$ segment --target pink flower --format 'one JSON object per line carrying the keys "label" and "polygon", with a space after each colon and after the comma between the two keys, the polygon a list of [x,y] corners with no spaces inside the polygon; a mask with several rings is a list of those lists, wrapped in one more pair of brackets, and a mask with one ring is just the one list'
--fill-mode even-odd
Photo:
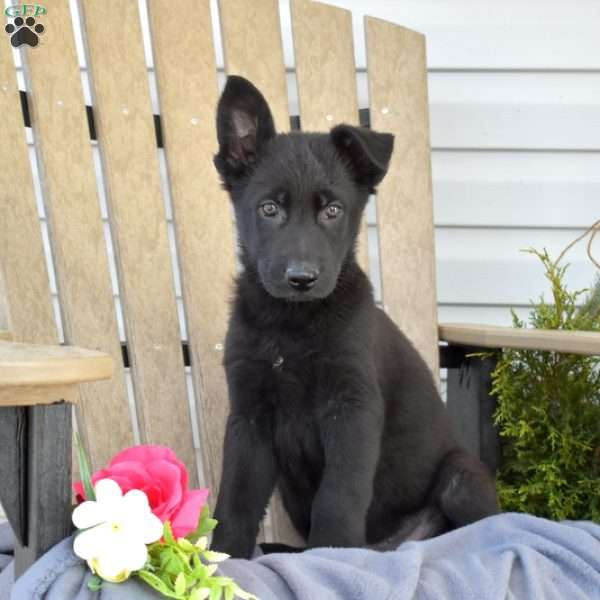
{"label": "pink flower", "polygon": [[[184,537],[197,528],[201,512],[209,494],[209,489],[188,490],[188,473],[185,465],[178,460],[174,452],[166,447],[147,445],[140,445],[126,449],[115,456],[106,469],[102,469],[93,474],[92,479],[93,486],[98,480],[109,478],[116,481],[124,494],[133,489],[137,489],[146,493],[152,512],[163,522],[170,521],[175,538]],[[81,480],[73,485],[78,500],[85,500],[85,494]]]}

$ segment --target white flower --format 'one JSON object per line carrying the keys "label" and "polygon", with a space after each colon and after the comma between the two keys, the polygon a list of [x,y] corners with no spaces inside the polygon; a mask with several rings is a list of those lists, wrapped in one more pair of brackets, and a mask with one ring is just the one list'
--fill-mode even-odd
{"label": "white flower", "polygon": [[131,490],[123,495],[118,484],[110,479],[104,479],[97,482],[95,486],[96,501],[86,501],[76,507],[71,518],[78,529],[84,529],[74,539],[74,553],[86,561],[94,573],[109,581],[120,582],[128,578],[131,572],[143,568],[148,556],[146,544],[152,543],[162,538],[163,526],[159,518],[151,512],[146,494],[140,490]]}

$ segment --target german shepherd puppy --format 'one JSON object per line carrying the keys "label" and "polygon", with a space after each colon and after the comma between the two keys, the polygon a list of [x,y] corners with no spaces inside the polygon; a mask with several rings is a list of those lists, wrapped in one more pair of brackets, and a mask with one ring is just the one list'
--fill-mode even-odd
{"label": "german shepherd puppy", "polygon": [[406,337],[374,302],[371,284],[355,260],[355,245],[361,217],[369,196],[386,174],[393,148],[393,135],[342,124],[325,133],[276,134],[270,108],[261,93],[245,78],[230,76],[219,102],[217,120],[219,151],[213,160],[235,209],[243,272],[238,276],[224,356],[231,409],[225,437],[222,477],[215,514],[219,521],[212,547],[236,557],[249,558],[254,549],[259,525],[276,484],[292,522],[309,547],[326,546],[392,548],[404,540],[427,538],[499,512],[494,481],[483,464],[461,447],[427,366]]}

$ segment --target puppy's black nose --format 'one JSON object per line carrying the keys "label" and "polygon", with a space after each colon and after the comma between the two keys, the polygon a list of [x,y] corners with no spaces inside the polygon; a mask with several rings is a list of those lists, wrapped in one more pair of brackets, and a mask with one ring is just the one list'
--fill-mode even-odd
{"label": "puppy's black nose", "polygon": [[296,267],[292,266],[287,269],[286,273],[286,277],[289,285],[297,291],[306,291],[312,288],[318,279],[319,273],[316,269],[308,267]]}

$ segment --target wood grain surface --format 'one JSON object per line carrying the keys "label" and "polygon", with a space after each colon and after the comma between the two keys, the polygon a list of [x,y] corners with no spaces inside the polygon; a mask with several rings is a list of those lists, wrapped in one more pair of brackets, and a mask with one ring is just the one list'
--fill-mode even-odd
{"label": "wood grain surface", "polygon": [[81,386],[81,398],[76,411],[79,430],[93,465],[100,467],[106,464],[115,454],[133,443],[132,427],[122,364],[122,358],[110,277],[86,112],[68,0],[57,0],[52,7],[52,19],[64,24],[62,34],[44,36],[43,48],[26,53],[25,61],[31,88],[30,102],[46,212],[48,220],[65,339],[67,343],[106,352],[112,356],[116,367],[113,378],[103,382]]}
{"label": "wood grain surface", "polygon": [[526,329],[486,325],[457,323],[443,323],[439,325],[439,339],[452,343],[477,347],[496,348],[507,348],[540,350],[587,355],[600,355],[600,332],[548,330],[530,328]]}
{"label": "wood grain surface", "polygon": [[385,310],[409,338],[427,362],[436,381],[438,380],[437,316],[434,231],[433,217],[425,40],[421,34],[383,20],[367,17],[365,22],[371,121],[371,126],[377,130],[395,134],[394,151],[388,174],[378,189],[377,200],[383,302]]}
{"label": "wood grain surface", "polygon": [[120,287],[141,438],[145,442],[170,446],[188,467],[194,484],[197,480],[188,402],[163,197],[161,191],[158,154],[137,3],[118,0],[86,1],[82,4],[89,51],[89,65],[93,87],[96,122],[107,188],[110,222],[114,239]]}
{"label": "wood grain surface", "polygon": [[289,122],[286,72],[284,63],[278,0],[263,0],[252,2],[245,0],[218,0],[226,71],[228,75],[240,75],[250,80],[264,95],[272,111],[277,131],[284,132],[289,129]]}
{"label": "wood grain surface", "polygon": [[0,289],[4,325],[13,331],[15,340],[33,343],[58,343],[58,337],[52,305],[47,271],[37,210],[20,99],[9,37],[3,34],[0,40],[0,112],[2,119],[0,130],[0,160],[3,166],[0,170]]}

